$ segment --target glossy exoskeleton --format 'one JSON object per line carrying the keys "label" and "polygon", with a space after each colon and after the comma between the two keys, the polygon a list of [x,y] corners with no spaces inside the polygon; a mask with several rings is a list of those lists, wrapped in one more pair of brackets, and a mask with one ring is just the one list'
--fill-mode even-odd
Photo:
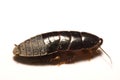
{"label": "glossy exoskeleton", "polygon": [[[99,49],[103,49],[101,48],[100,47],[103,41],[102,38],[100,38],[95,35],[85,32],[69,31],[54,31],[56,32],[52,32],[41,34],[26,40],[18,45],[15,45],[15,47],[13,51],[13,52],[16,56],[29,57],[47,57],[48,60],[46,60],[51,62],[53,61],[57,61],[57,60],[61,63],[67,63],[72,62],[76,57],[74,56],[77,56],[89,54],[89,56],[94,56],[94,53],[97,53],[98,48]],[[51,57],[48,57],[49,55]]]}

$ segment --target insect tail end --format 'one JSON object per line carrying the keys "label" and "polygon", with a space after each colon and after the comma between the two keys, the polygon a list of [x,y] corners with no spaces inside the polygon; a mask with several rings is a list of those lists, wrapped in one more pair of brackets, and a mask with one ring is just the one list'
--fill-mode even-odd
{"label": "insect tail end", "polygon": [[20,54],[19,46],[15,44],[14,43],[15,47],[13,50],[13,54],[17,56],[18,55]]}

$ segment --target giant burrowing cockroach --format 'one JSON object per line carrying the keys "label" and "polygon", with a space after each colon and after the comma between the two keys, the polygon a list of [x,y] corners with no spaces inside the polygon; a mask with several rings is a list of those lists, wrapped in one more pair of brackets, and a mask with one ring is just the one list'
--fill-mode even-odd
{"label": "giant burrowing cockroach", "polygon": [[85,57],[88,59],[92,56],[93,56],[97,53],[99,53],[99,50],[103,52],[109,57],[109,55],[103,51],[104,50],[100,47],[103,42],[103,39],[96,36],[92,34],[85,32],[69,31],[54,31],[56,32],[52,32],[41,34],[26,40],[18,45],[15,45],[13,52],[16,56],[20,56],[26,58],[40,58],[44,57],[44,60],[47,59],[47,62],[51,62],[58,61],[57,63],[69,63],[74,61],[78,56]]}

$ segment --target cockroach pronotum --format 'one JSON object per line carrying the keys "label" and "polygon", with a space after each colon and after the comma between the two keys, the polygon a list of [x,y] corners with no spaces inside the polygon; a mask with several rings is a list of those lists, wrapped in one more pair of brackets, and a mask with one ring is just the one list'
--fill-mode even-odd
{"label": "cockroach pronotum", "polygon": [[42,61],[51,62],[56,62],[57,64],[70,63],[76,61],[74,60],[78,60],[79,56],[81,58],[91,59],[89,58],[92,57],[97,53],[99,53],[99,51],[103,52],[110,58],[108,54],[100,47],[103,42],[103,39],[98,37],[97,36],[90,33],[85,32],[71,31],[56,31],[52,32],[41,34],[26,40],[18,45],[15,45],[13,52],[16,56],[27,58],[34,58],[45,59]]}

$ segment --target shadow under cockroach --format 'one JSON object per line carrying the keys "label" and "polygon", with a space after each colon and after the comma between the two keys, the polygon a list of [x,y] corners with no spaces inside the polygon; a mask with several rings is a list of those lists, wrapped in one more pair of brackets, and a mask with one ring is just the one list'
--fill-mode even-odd
{"label": "shadow under cockroach", "polygon": [[71,64],[83,61],[90,60],[97,57],[101,55],[102,53],[100,50],[91,54],[90,55],[89,51],[87,51],[83,50],[83,51],[72,52],[68,51],[64,52],[58,52],[51,55],[42,56],[38,57],[28,57],[14,56],[13,58],[16,62],[29,65],[54,65],[67,64]]}

